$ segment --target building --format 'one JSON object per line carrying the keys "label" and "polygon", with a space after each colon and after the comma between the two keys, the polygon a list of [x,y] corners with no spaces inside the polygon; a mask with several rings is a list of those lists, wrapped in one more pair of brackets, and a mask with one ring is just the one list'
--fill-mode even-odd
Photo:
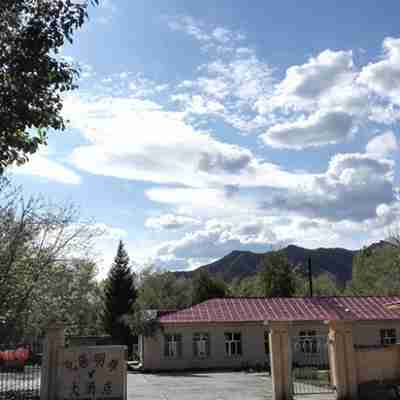
{"label": "building", "polygon": [[335,297],[281,298],[234,298],[212,299],[186,309],[160,314],[158,318],[160,328],[153,337],[140,337],[140,350],[143,369],[149,371],[159,371],[258,367],[269,363],[269,321],[290,321],[290,333],[292,340],[293,361],[300,364],[313,359],[328,363],[327,337],[328,329],[326,321],[352,321],[354,325],[354,343],[357,348],[377,347],[396,343],[400,334],[400,312],[392,305],[400,302],[400,296],[350,297]]}

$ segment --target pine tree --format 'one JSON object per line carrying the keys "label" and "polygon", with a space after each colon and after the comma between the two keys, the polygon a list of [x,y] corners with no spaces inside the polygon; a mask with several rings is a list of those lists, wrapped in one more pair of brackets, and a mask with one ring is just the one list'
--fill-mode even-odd
{"label": "pine tree", "polygon": [[120,240],[117,253],[105,283],[104,296],[103,324],[105,332],[111,335],[115,344],[122,344],[130,346],[132,342],[132,337],[128,323],[128,317],[133,311],[133,307],[137,297],[137,291],[135,287],[135,276],[131,271],[129,257],[124,248],[124,244]]}

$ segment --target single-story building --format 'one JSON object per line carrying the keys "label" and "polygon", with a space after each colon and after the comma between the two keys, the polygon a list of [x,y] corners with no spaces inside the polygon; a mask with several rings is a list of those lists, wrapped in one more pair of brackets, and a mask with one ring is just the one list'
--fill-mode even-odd
{"label": "single-story building", "polygon": [[366,297],[340,296],[334,297],[270,298],[224,298],[212,299],[185,309],[177,311],[161,313],[157,316],[160,328],[153,336],[140,337],[139,345],[143,370],[152,371],[198,369],[238,368],[263,366],[269,362],[269,347],[268,334],[270,321],[291,321],[290,333],[293,340],[293,356],[300,363],[305,359],[316,357],[321,361],[321,353],[325,354],[328,363],[326,340],[328,329],[326,321],[354,321],[354,346],[359,347],[382,346],[396,343],[400,334],[400,311],[391,305],[400,302],[400,296],[373,296]]}

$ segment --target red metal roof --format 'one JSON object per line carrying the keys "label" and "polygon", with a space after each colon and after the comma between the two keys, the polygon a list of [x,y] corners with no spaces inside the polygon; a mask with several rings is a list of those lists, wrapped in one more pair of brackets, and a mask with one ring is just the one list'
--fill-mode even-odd
{"label": "red metal roof", "polygon": [[340,296],[342,297],[266,298],[230,298],[212,299],[185,309],[160,316],[160,323],[183,323],[208,322],[227,323],[231,322],[280,321],[310,321],[333,320],[393,320],[400,319],[400,312],[386,307],[390,303],[400,302],[400,296],[378,296],[356,297]]}

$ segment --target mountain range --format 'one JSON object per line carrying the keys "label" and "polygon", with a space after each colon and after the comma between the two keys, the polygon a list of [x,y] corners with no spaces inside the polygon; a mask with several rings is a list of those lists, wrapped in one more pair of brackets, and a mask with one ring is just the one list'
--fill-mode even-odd
{"label": "mountain range", "polygon": [[[285,254],[292,265],[307,268],[309,259],[311,260],[312,272],[314,276],[327,272],[331,274],[336,278],[338,282],[344,283],[351,280],[353,258],[360,250],[350,250],[342,248],[328,248],[308,249],[293,245],[290,245],[277,251]],[[235,279],[242,279],[254,275],[259,271],[262,259],[272,252],[260,253],[255,253],[248,251],[233,251],[220,259],[191,271],[182,271],[175,273],[180,277],[192,277],[195,271],[206,270],[210,275],[221,278],[226,282],[230,282]],[[369,246],[373,248],[384,246],[384,241]]]}

